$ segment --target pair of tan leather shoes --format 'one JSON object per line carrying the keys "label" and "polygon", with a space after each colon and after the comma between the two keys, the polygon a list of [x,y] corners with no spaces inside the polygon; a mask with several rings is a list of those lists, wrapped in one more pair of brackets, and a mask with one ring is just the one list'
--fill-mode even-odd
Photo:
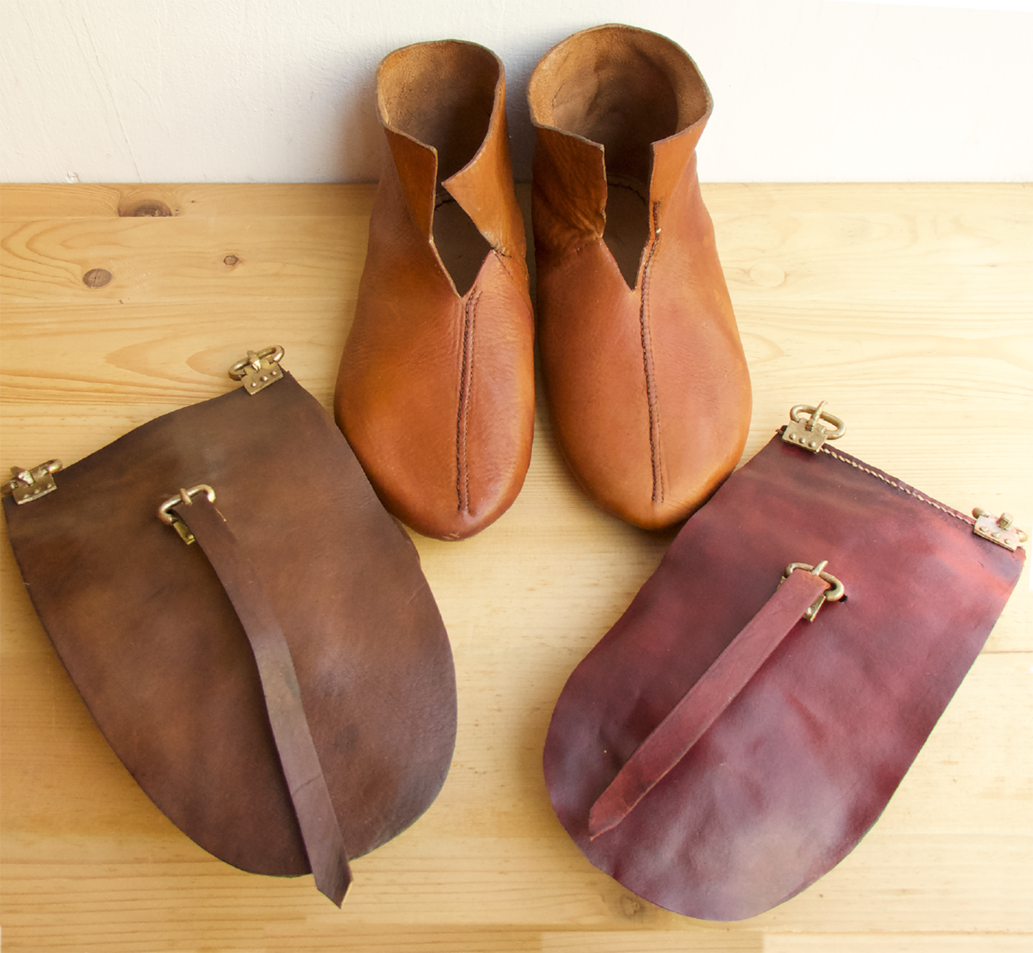
{"label": "pair of tan leather shoes", "polygon": [[[600,506],[633,524],[652,529],[678,523],[704,502],[739,461],[752,409],[748,371],[696,172],[695,147],[713,106],[707,86],[689,56],[668,38],[636,28],[611,24],[575,34],[546,53],[532,75],[527,98],[538,137],[532,172],[539,350],[555,439],[575,478]],[[404,47],[382,60],[377,76],[379,114],[390,149],[372,212],[367,256],[353,325],[343,354],[335,399],[336,417],[386,507],[415,531],[442,539],[467,538],[490,524],[511,505],[522,485],[530,457],[534,417],[534,314],[529,293],[523,221],[514,191],[505,112],[503,67],[496,55],[474,43],[449,40]]]}

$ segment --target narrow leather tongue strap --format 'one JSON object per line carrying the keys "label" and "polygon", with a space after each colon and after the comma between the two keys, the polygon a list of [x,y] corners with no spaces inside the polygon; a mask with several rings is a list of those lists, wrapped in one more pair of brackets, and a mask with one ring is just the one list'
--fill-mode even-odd
{"label": "narrow leather tongue strap", "polygon": [[589,810],[589,834],[593,839],[617,826],[655,785],[677,764],[739,693],[792,628],[800,621],[806,611],[830,585],[819,576],[801,571],[794,571],[656,728],[642,742]]}
{"label": "narrow leather tongue strap", "polygon": [[202,496],[176,508],[176,514],[186,522],[217,574],[246,633],[257,664],[272,731],[317,888],[339,907],[352,880],[341,832],[301,702],[300,691],[288,644],[251,564],[225,520],[211,501]]}

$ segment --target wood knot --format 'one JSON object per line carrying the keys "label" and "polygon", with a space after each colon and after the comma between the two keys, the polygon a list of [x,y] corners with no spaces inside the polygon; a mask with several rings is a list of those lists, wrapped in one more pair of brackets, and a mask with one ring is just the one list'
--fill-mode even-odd
{"label": "wood knot", "polygon": [[124,202],[119,205],[119,217],[171,217],[175,214],[167,204],[157,199],[144,199],[144,200]]}
{"label": "wood knot", "polygon": [[239,257],[234,254],[230,254],[225,256],[223,260],[224,264],[230,267],[237,265],[240,261]]}
{"label": "wood knot", "polygon": [[619,893],[611,896],[608,903],[610,909],[617,919],[642,925],[656,923],[658,911],[655,906],[631,893],[625,889],[621,889]]}
{"label": "wood knot", "polygon": [[643,903],[636,897],[629,895],[624,895],[620,901],[621,911],[624,916],[629,919],[641,918],[645,910]]}
{"label": "wood knot", "polygon": [[783,269],[773,263],[762,261],[754,265],[750,270],[749,274],[752,281],[759,286],[766,288],[776,288],[786,281],[786,274]]}
{"label": "wood knot", "polygon": [[82,280],[85,285],[90,288],[98,288],[107,285],[112,279],[112,275],[108,270],[101,268],[94,268],[85,273]]}

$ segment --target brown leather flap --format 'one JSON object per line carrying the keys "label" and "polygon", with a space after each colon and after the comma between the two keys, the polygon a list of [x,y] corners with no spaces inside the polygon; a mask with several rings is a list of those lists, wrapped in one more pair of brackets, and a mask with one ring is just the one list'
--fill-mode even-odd
{"label": "brown leather flap", "polygon": [[289,376],[251,397],[241,389],[154,420],[57,475],[58,491],[23,507],[4,500],[12,545],[38,613],[66,668],[116,753],[160,809],[197,843],[229,863],[250,871],[282,875],[307,873],[308,863],[272,737],[255,663],[237,616],[205,555],[156,518],[157,507],[182,487],[209,483],[258,577],[290,646],[304,710],[350,857],[362,855],[399,833],[429,806],[444,780],[453,750],[456,720],[455,678],[447,635],[410,540],[382,508],[344,438],[318,403]]}

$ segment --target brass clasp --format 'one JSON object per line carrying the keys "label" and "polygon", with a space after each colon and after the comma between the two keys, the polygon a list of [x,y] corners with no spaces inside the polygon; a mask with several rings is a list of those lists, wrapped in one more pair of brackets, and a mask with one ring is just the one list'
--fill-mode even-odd
{"label": "brass clasp", "polygon": [[[791,422],[786,428],[783,434],[783,441],[803,448],[816,454],[826,440],[836,440],[845,433],[846,427],[842,419],[825,411],[827,401],[823,401],[816,407],[805,405],[796,405],[790,411]],[[831,430],[821,425],[822,419],[828,422],[836,428]],[[807,419],[802,418],[804,414],[810,415]]]}
{"label": "brass clasp", "polygon": [[825,560],[814,566],[798,562],[790,563],[783,572],[783,583],[795,570],[803,570],[819,577],[824,581],[829,584],[830,588],[821,594],[805,612],[803,617],[809,621],[813,621],[819,610],[825,602],[837,602],[845,597],[845,587],[839,579],[824,570],[829,561]]}
{"label": "brass clasp", "polygon": [[64,468],[60,460],[54,459],[28,470],[17,467],[10,468],[13,478],[0,488],[3,496],[12,495],[17,505],[33,501],[57,489],[53,474]]}
{"label": "brass clasp", "polygon": [[255,394],[284,376],[278,362],[283,359],[284,351],[281,346],[271,346],[256,352],[249,349],[247,358],[232,365],[228,373],[231,379],[244,382],[246,393]]}
{"label": "brass clasp", "polygon": [[177,495],[169,498],[158,508],[157,515],[161,521],[173,527],[188,546],[195,542],[195,537],[181,517],[172,510],[180,504],[193,505],[193,497],[204,492],[209,503],[215,502],[216,496],[215,491],[210,485],[201,484],[188,489],[180,489]]}

